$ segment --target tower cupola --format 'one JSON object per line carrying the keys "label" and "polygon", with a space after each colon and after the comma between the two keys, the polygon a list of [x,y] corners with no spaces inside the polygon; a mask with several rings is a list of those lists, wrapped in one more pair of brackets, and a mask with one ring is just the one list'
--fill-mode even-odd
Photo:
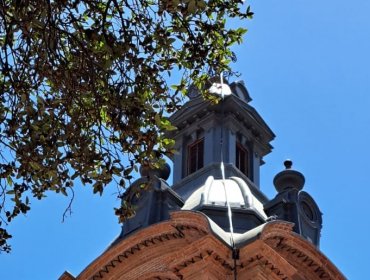
{"label": "tower cupola", "polygon": [[253,107],[249,105],[251,99],[243,81],[237,81],[228,85],[229,93],[217,105],[203,99],[195,87],[189,87],[189,93],[190,99],[180,110],[170,117],[171,123],[178,128],[171,136],[175,139],[177,154],[172,158],[174,165],[173,179],[174,183],[174,190],[186,200],[194,191],[203,185],[209,176],[219,179],[221,178],[220,163],[223,162],[225,167],[225,177],[240,177],[255,189],[259,189],[260,167],[263,163],[263,157],[271,151],[272,147],[270,143],[275,136],[268,126]]}

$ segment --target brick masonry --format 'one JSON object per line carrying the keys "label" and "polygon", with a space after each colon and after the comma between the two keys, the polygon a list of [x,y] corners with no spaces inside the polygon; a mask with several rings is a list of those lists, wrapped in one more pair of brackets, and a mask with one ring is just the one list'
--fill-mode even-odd
{"label": "brick masonry", "polygon": [[191,211],[180,211],[172,213],[170,220],[150,226],[124,239],[105,252],[94,261],[78,276],[74,277],[66,271],[58,280],[97,280],[104,279],[115,280],[122,279],[126,280],[137,279],[171,279],[208,280],[215,279],[288,280],[309,280],[322,279],[342,280],[346,279],[335,266],[314,246],[292,231],[292,224],[281,221],[277,221],[267,224],[256,239],[239,248],[239,258],[233,260],[233,250],[213,232],[205,215]]}

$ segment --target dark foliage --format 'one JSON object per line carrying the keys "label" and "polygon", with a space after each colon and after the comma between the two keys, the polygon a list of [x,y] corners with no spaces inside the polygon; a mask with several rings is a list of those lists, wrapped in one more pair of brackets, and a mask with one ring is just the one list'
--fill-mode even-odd
{"label": "dark foliage", "polygon": [[[173,141],[163,136],[166,131],[174,129],[166,117],[180,106],[190,80],[201,89],[209,74],[229,70],[228,65],[234,56],[229,47],[240,41],[246,29],[229,29],[226,25],[226,19],[233,18],[241,19],[251,17],[253,13],[239,0],[94,0],[90,1],[14,0],[0,0],[0,219],[0,249],[5,252],[10,250],[6,225],[18,215],[29,211],[31,196],[41,200],[48,191],[72,196],[74,183],[79,182],[92,186],[93,193],[102,193],[105,186],[114,181],[122,194],[136,166],[144,163],[156,168],[163,163],[162,156],[172,154]],[[124,203],[116,211],[121,221],[130,215],[129,202]],[[177,81],[171,85],[168,81],[172,80],[175,72]]]}

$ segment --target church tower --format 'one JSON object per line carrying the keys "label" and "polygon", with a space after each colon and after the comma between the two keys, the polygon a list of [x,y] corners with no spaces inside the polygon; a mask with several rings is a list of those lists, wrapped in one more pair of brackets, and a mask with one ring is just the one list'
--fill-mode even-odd
{"label": "church tower", "polygon": [[[275,135],[250,103],[251,99],[243,81],[237,81],[229,84],[216,81],[213,85],[216,89],[222,89],[222,98],[217,105],[203,99],[193,86],[189,90],[190,100],[177,112],[169,118],[177,128],[170,136],[175,139],[177,152],[173,157],[173,187],[166,182],[171,172],[168,165],[159,170],[142,169],[140,178],[131,185],[126,195],[131,196],[136,212],[135,216],[124,223],[121,234],[108,249],[75,278],[66,271],[59,280],[102,279],[235,279],[264,280],[268,279],[303,280],[330,279],[341,280],[345,278],[337,268],[318,250],[322,225],[322,215],[313,198],[303,190],[305,179],[301,173],[293,169],[291,160],[284,161],[285,169],[276,175],[273,182],[278,194],[270,200],[260,190],[260,171],[264,156],[271,152],[271,143]],[[149,188],[138,198],[132,195],[145,183]],[[229,94],[224,95],[223,89]]]}

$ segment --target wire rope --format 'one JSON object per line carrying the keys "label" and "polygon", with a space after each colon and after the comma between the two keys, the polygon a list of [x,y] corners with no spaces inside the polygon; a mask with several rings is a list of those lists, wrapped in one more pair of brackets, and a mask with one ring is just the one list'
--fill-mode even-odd
{"label": "wire rope", "polygon": [[222,110],[221,119],[221,130],[220,147],[221,153],[220,157],[221,161],[220,165],[222,180],[223,188],[224,190],[227,207],[228,217],[230,229],[230,239],[231,245],[235,250],[234,231],[232,217],[232,211],[231,207],[226,188],[226,184],[225,171],[223,155],[223,147],[224,135],[223,137],[224,131],[224,97],[225,99],[224,90],[223,75],[221,72],[220,76],[221,88],[221,96],[222,102],[221,106]]}

